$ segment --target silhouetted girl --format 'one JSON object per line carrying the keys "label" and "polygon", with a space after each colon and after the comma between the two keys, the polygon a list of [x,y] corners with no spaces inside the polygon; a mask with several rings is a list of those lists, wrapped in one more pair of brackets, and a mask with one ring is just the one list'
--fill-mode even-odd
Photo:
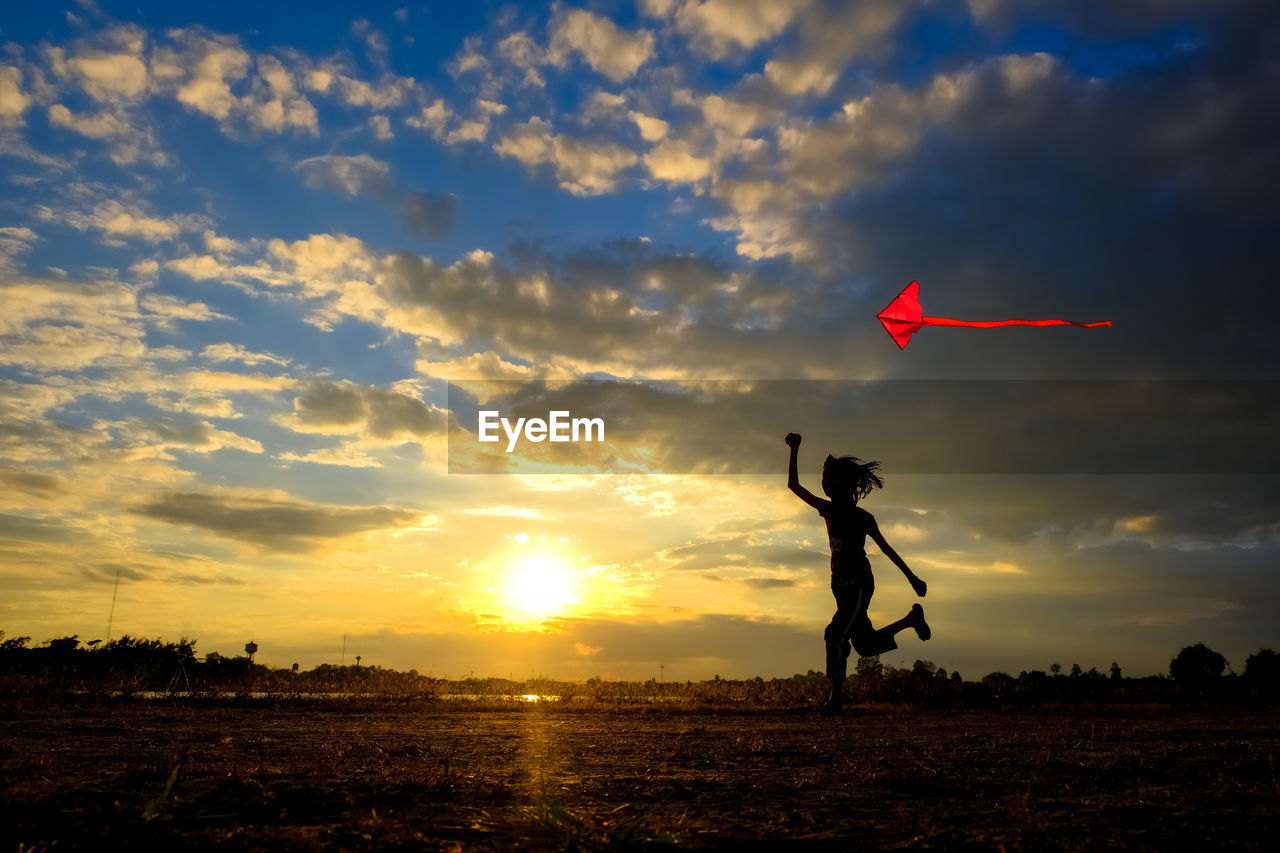
{"label": "silhouetted girl", "polygon": [[913,605],[907,616],[880,629],[874,629],[866,613],[874,587],[874,580],[865,551],[865,537],[869,535],[885,555],[898,566],[919,596],[925,596],[927,588],[883,537],[873,516],[856,505],[858,501],[883,484],[877,473],[879,462],[862,462],[856,457],[827,457],[823,467],[822,488],[831,500],[819,498],[800,485],[797,470],[797,459],[801,436],[792,432],[785,437],[790,450],[788,486],[797,496],[816,509],[826,522],[831,551],[831,586],[838,607],[825,631],[827,677],[831,680],[831,695],[820,710],[825,715],[838,714],[842,706],[842,691],[851,646],[862,656],[874,656],[897,648],[895,635],[910,626],[923,641],[932,636],[920,604]]}

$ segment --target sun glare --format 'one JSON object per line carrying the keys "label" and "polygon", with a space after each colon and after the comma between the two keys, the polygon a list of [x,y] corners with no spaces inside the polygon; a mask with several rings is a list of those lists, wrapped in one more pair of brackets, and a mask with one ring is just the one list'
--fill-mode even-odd
{"label": "sun glare", "polygon": [[526,559],[514,564],[507,587],[507,597],[514,607],[529,617],[542,617],[559,612],[569,605],[578,602],[570,571],[562,563],[544,556]]}

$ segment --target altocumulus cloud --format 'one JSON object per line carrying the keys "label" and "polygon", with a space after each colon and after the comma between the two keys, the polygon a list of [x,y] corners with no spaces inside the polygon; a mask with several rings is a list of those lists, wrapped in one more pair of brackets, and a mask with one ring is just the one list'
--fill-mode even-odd
{"label": "altocumulus cloud", "polygon": [[430,517],[421,512],[385,506],[352,507],[311,503],[285,497],[173,492],[133,508],[136,514],[178,525],[201,528],[217,535],[253,544],[270,550],[291,552],[308,551],[326,542],[373,531],[393,529],[425,524]]}

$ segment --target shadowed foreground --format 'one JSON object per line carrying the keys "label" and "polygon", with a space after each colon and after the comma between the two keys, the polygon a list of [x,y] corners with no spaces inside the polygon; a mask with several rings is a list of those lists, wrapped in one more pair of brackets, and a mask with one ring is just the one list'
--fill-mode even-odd
{"label": "shadowed foreground", "polygon": [[769,840],[787,839],[809,849],[985,846],[1005,849],[1208,848],[1259,849],[1280,830],[1276,756],[1280,749],[1280,718],[1276,714],[1212,713],[1154,709],[1020,713],[875,710],[822,721],[809,712],[622,709],[573,710],[546,704],[484,708],[464,703],[238,707],[227,705],[89,702],[71,707],[18,701],[0,710],[0,849],[104,849],[108,844],[230,849],[616,849],[767,849]]}

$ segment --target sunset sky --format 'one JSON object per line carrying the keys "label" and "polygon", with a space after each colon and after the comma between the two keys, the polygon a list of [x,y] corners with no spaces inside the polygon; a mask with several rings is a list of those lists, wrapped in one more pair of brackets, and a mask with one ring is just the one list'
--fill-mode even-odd
{"label": "sunset sky", "polygon": [[[353,660],[451,677],[469,675],[690,679],[785,675],[823,667],[822,629],[833,611],[823,521],[785,489],[786,431],[802,432],[801,475],[814,491],[827,452],[881,459],[887,486],[864,503],[928,588],[929,644],[905,634],[888,664],[926,659],[970,677],[1060,664],[1159,673],[1182,646],[1204,641],[1241,670],[1246,655],[1280,643],[1280,467],[1274,447],[1280,354],[1276,200],[1280,195],[1280,11],[1274,0],[653,0],[567,4],[82,2],[9,4],[0,25],[0,627],[6,635],[108,637],[194,636],[200,652],[236,653],[253,638],[263,664],[307,667]],[[447,422],[471,431],[484,380],[637,380],[614,389],[608,457],[450,474]],[[920,280],[926,313],[971,319],[1050,317],[1113,321],[1112,328],[925,329],[901,352],[874,316],[912,279]],[[898,619],[915,599],[901,575],[872,546],[874,623]],[[562,399],[603,406],[589,386],[551,385]]]}

